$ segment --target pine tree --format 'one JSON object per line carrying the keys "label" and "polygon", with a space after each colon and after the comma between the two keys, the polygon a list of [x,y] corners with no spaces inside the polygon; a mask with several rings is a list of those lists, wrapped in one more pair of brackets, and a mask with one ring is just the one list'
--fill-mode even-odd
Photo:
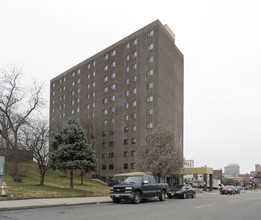
{"label": "pine tree", "polygon": [[51,150],[49,159],[49,163],[51,168],[56,169],[63,171],[68,170],[70,171],[70,189],[73,190],[73,171],[79,169],[83,169],[87,172],[93,170],[93,171],[97,169],[97,159],[96,159],[93,147],[88,143],[86,133],[81,127],[75,118],[70,118],[67,122],[63,124],[62,128],[55,133],[53,141],[51,143]]}

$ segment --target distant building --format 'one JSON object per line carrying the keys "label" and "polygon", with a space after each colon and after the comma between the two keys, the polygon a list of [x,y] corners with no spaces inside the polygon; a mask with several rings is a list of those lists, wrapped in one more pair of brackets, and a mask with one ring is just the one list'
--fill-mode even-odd
{"label": "distant building", "polygon": [[[184,168],[194,168],[194,160],[184,160],[183,164]],[[185,175],[183,176],[184,180],[188,180],[189,181],[194,179],[194,178],[193,174],[189,175]]]}
{"label": "distant building", "polygon": [[260,164],[256,164],[255,167],[255,171],[256,173],[261,172],[261,168]]}
{"label": "distant building", "polygon": [[224,168],[224,176],[227,177],[238,177],[238,176],[240,173],[240,166],[237,164],[229,164],[225,167]]}

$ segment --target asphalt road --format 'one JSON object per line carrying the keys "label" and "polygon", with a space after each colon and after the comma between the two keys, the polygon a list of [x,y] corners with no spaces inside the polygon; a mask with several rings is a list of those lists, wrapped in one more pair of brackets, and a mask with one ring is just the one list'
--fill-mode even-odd
{"label": "asphalt road", "polygon": [[196,198],[180,199],[166,199],[165,203],[157,200],[153,201],[143,202],[137,205],[129,203],[115,204],[109,203],[74,206],[33,209],[0,212],[0,220],[13,220],[17,219],[22,220],[40,220],[44,219],[53,220],[78,220],[82,219],[99,220],[133,220],[146,219],[151,220],[158,219],[163,220],[167,219],[184,220],[246,220],[261,220],[261,191],[248,192],[235,195],[220,195],[216,193],[210,193],[198,194]]}

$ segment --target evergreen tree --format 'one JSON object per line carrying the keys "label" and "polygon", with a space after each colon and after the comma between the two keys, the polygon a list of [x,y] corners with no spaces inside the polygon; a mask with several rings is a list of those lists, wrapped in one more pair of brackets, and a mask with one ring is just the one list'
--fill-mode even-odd
{"label": "evergreen tree", "polygon": [[90,144],[88,144],[86,133],[75,119],[73,118],[67,121],[67,122],[63,124],[62,128],[57,131],[54,135],[54,138],[51,143],[51,148],[49,160],[50,167],[54,169],[63,170],[61,171],[70,170],[70,189],[73,190],[73,170],[83,169],[87,172],[92,170],[96,170],[97,166],[97,160],[95,156],[94,150]]}

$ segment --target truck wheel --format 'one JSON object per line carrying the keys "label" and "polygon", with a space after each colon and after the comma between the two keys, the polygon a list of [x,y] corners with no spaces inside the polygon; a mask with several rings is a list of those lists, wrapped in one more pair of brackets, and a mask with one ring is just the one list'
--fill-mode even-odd
{"label": "truck wheel", "polygon": [[121,201],[121,199],[114,198],[113,201],[115,203],[120,203]]}
{"label": "truck wheel", "polygon": [[192,198],[195,198],[196,197],[196,193],[194,191],[192,194]]}
{"label": "truck wheel", "polygon": [[133,203],[138,204],[140,203],[142,198],[141,199],[141,195],[140,192],[136,191],[138,192],[134,192],[134,194]]}
{"label": "truck wheel", "polygon": [[161,201],[165,201],[166,197],[166,194],[164,190],[163,191],[162,189],[161,194],[159,197],[160,202]]}

